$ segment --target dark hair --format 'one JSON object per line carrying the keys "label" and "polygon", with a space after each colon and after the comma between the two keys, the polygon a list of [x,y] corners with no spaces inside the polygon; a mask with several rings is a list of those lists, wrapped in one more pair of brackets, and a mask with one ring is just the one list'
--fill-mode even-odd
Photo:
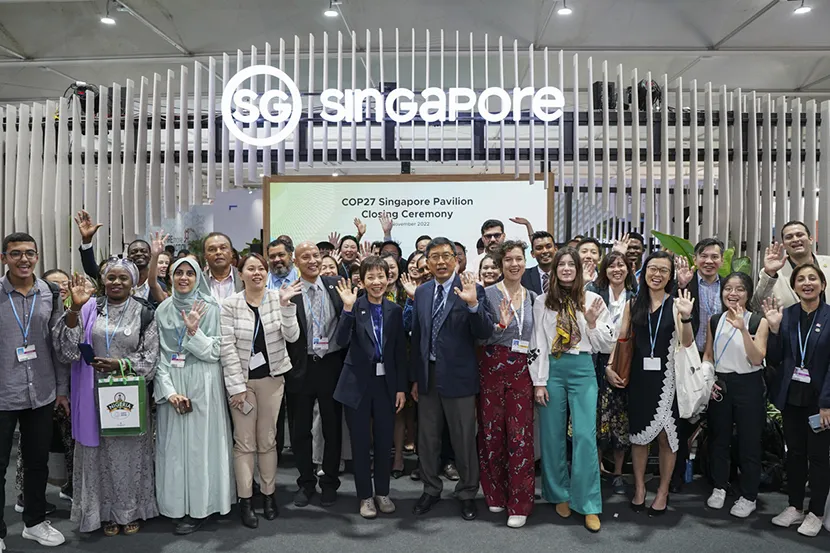
{"label": "dark hair", "polygon": [[276,241],[279,241],[287,245],[291,245],[291,250],[289,251],[293,251],[294,247],[293,239],[288,235],[283,234],[277,237]]}
{"label": "dark hair", "polygon": [[482,238],[479,238],[476,243],[476,248],[479,249],[483,249],[484,247],[483,241]]}
{"label": "dark hair", "polygon": [[206,243],[210,238],[221,237],[225,238],[228,242],[231,249],[233,249],[232,241],[229,236],[221,232],[211,232],[203,238],[202,243],[202,251],[205,252],[206,248],[205,249]]}
{"label": "dark hair", "polygon": [[635,231],[633,231],[628,233],[629,239],[637,240],[637,241],[641,242],[644,248],[646,247],[646,241],[643,235]]}
{"label": "dark hair", "polygon": [[56,274],[60,274],[67,277],[67,278],[71,278],[69,274],[64,271],[60,269],[52,269],[43,273],[42,277],[45,281],[48,277]]}
{"label": "dark hair", "polygon": [[531,236],[531,247],[532,249],[533,243],[537,240],[545,239],[549,238],[552,242],[554,240],[552,234],[546,231],[535,231]]}
{"label": "dark hair", "polygon": [[343,244],[346,240],[350,240],[354,242],[359,248],[359,242],[357,238],[351,235],[344,235],[340,240],[338,245],[338,249],[341,249]]}
{"label": "dark hair", "polygon": [[501,220],[493,219],[488,219],[482,224],[481,229],[481,234],[484,235],[486,229],[496,227],[500,227],[503,233],[504,231],[504,225]]}
{"label": "dark hair", "polygon": [[175,257],[176,259],[186,257],[190,255],[190,251],[187,249],[182,248],[184,249],[179,250]]}
{"label": "dark hair", "polygon": [[369,256],[362,261],[359,266],[359,275],[362,282],[370,269],[382,269],[388,280],[389,276],[389,268],[386,262],[379,256]]}
{"label": "dark hair", "polygon": [[168,252],[171,256],[174,256],[175,254],[175,249],[173,245],[166,245],[164,251]]}
{"label": "dark hair", "polygon": [[320,250],[325,250],[334,251],[336,248],[336,246],[330,242],[326,241],[322,241],[315,244],[319,251]]}
{"label": "dark hair", "polygon": [[579,242],[576,247],[578,251],[583,245],[588,244],[594,244],[597,248],[602,257],[603,249],[602,245],[596,238],[590,237],[583,237]]}
{"label": "dark hair", "polygon": [[325,254],[321,256],[321,263],[322,261],[322,260],[328,258],[335,262],[334,263],[337,268],[338,265],[337,260],[330,254]]}
{"label": "dark hair", "polygon": [[142,239],[136,239],[129,243],[127,247],[127,251],[129,252],[130,248],[134,245],[138,243],[142,244],[146,246],[148,250],[152,250],[150,244],[146,241]]}
{"label": "dark hair", "polygon": [[[747,293],[746,308],[750,306],[753,297],[754,287],[753,282],[751,277],[745,273],[736,271],[731,273],[723,280],[723,284],[724,285],[730,280],[734,278],[739,278]],[[727,309],[725,302],[723,302],[723,287],[721,285],[721,301],[722,311],[726,313]]]}
{"label": "dark hair", "polygon": [[495,258],[498,267],[503,271],[503,259],[505,255],[512,250],[517,249],[521,250],[523,257],[525,257],[525,252],[527,245],[525,242],[517,240],[507,240],[499,247],[498,254]]}
{"label": "dark hair", "polygon": [[448,239],[444,237],[437,237],[432,239],[427,246],[424,254],[428,257],[430,250],[436,247],[443,246],[450,246],[453,252],[453,255],[455,255],[455,251],[453,242]]}
{"label": "dark hair", "polygon": [[422,235],[418,237],[415,242],[415,243],[417,249],[417,244],[423,240],[432,240],[432,236],[431,238],[429,235]]}
{"label": "dark hair", "polygon": [[372,249],[376,248],[380,249],[385,242],[380,240],[376,241],[374,241],[371,243],[371,247]]}
{"label": "dark hair", "polygon": [[695,255],[701,254],[706,248],[713,247],[718,247],[722,255],[724,251],[724,244],[719,240],[715,238],[706,238],[701,240],[695,245],[694,250]]}
{"label": "dark hair", "polygon": [[568,241],[567,243],[574,242],[580,243],[585,237],[583,236],[585,235],[577,234],[569,240]]}
{"label": "dark hair", "polygon": [[790,279],[790,285],[794,292],[795,289],[795,284],[797,276],[806,269],[811,269],[815,271],[818,275],[822,284],[826,289],[827,282],[826,277],[820,267],[813,263],[807,263],[798,267],[794,269]]}
{"label": "dark hair", "polygon": [[462,249],[462,250],[466,255],[467,251],[467,250],[465,246],[461,243],[457,241],[453,243],[456,244],[454,245]]}
{"label": "dark hair", "polygon": [[29,234],[20,232],[16,232],[8,235],[4,237],[2,244],[2,252],[5,254],[7,251],[9,243],[17,243],[30,242],[35,244],[35,250],[37,250],[37,244],[34,238]]}
{"label": "dark hair", "polygon": [[610,282],[607,275],[608,269],[615,260],[619,259],[624,263],[627,269],[627,274],[624,281],[624,286],[626,290],[632,291],[636,289],[636,283],[634,275],[634,271],[631,263],[627,259],[625,255],[617,251],[612,251],[602,259],[597,270],[597,277],[595,284],[598,289],[605,289],[610,287]]}
{"label": "dark hair", "polygon": [[[584,291],[584,280],[581,261],[577,249],[570,247],[565,247],[558,250],[554,256],[553,263],[550,273],[549,293],[546,295],[545,306],[549,309],[555,311],[562,311],[566,298],[568,298],[573,302],[575,311],[583,311],[585,294]],[[564,256],[570,256],[576,267],[576,276],[574,281],[569,290],[563,289],[558,280],[558,266]]]}
{"label": "dark hair", "polygon": [[293,240],[292,242],[287,236],[281,236],[276,239],[270,242],[267,247],[266,254],[270,248],[280,246],[278,245],[283,245],[289,254],[293,254],[294,250]]}
{"label": "dark hair", "polygon": [[240,272],[242,271],[246,263],[249,259],[254,258],[260,262],[267,271],[269,266],[267,261],[265,259],[261,254],[255,252],[251,252],[242,257],[239,262],[237,267]]}
{"label": "dark hair", "polygon": [[406,261],[407,267],[409,263],[410,263],[419,255],[423,256],[425,254],[424,253],[417,250],[413,251],[408,257]]}
{"label": "dark hair", "polygon": [[495,266],[501,271],[501,256],[489,253],[487,253],[481,257],[479,263],[478,272],[480,273],[483,264],[485,260],[492,260]]}
{"label": "dark hair", "polygon": [[642,266],[639,284],[639,290],[633,301],[631,312],[631,321],[640,325],[644,325],[648,324],[648,315],[650,311],[650,300],[649,289],[646,283],[646,278],[648,266],[653,260],[660,259],[668,259],[670,263],[670,272],[664,292],[670,295],[674,292],[674,277],[675,266],[673,254],[662,251],[655,251],[648,256]]}
{"label": "dark hair", "polygon": [[349,276],[350,278],[354,276],[355,274],[359,274],[360,270],[361,264],[357,262],[353,262],[349,267]]}
{"label": "dark hair", "polygon": [[395,247],[398,253],[398,258],[401,258],[403,256],[401,247],[400,246],[397,241],[392,240],[388,240],[381,243],[380,249],[382,251],[384,247],[391,245]]}
{"label": "dark hair", "polygon": [[810,228],[804,222],[797,220],[791,220],[784,224],[781,229],[781,236],[783,241],[784,231],[787,227],[792,226],[799,225],[803,227],[807,233],[808,237],[812,237]]}

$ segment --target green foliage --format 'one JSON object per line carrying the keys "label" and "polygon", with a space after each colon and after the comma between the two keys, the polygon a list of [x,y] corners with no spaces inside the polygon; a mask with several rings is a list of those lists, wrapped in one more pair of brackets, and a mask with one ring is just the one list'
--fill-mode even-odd
{"label": "green foliage", "polygon": [[728,276],[732,271],[733,266],[734,248],[730,248],[725,250],[723,256],[723,263],[719,271],[719,276],[724,277]]}
{"label": "green foliage", "polygon": [[736,258],[732,260],[732,270],[736,272],[741,272],[746,274],[752,276],[752,264],[750,258],[746,256]]}
{"label": "green foliage", "polygon": [[[663,248],[676,255],[683,256],[688,260],[690,267],[694,268],[694,247],[689,241],[684,238],[667,234],[661,233],[657,231],[652,231],[652,235],[659,240]],[[730,247],[725,250],[723,256],[724,260],[718,274],[722,277],[728,276],[731,272],[740,272],[751,275],[751,260],[745,256],[735,257],[735,247]]]}

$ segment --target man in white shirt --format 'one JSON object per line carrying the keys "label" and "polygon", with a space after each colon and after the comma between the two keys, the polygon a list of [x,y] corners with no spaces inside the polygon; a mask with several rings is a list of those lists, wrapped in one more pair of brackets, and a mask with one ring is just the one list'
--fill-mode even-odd
{"label": "man in white shirt", "polygon": [[243,285],[236,268],[232,265],[233,251],[231,239],[222,232],[212,232],[206,236],[203,242],[203,248],[204,256],[208,266],[204,274],[213,295],[220,302],[224,299],[242,290]]}

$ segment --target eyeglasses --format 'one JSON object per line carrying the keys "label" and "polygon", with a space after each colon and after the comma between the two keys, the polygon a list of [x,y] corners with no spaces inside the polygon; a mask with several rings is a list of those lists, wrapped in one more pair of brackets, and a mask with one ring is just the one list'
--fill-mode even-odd
{"label": "eyeglasses", "polygon": [[496,233],[491,233],[482,235],[482,239],[491,240],[496,240],[500,238],[503,234],[504,233],[498,232]]}
{"label": "eyeglasses", "polygon": [[659,274],[663,276],[668,276],[671,272],[669,268],[661,267],[650,265],[647,269],[647,273],[654,274]]}
{"label": "eyeglasses", "polygon": [[442,254],[432,254],[428,257],[429,261],[433,262],[437,262],[441,261],[448,262],[457,256],[455,254],[449,253],[444,253]]}
{"label": "eyeglasses", "polygon": [[39,253],[35,250],[29,249],[31,250],[20,251],[22,250],[14,250],[10,252],[4,252],[2,253],[12,260],[17,261],[21,259],[24,255],[29,261],[37,259]]}

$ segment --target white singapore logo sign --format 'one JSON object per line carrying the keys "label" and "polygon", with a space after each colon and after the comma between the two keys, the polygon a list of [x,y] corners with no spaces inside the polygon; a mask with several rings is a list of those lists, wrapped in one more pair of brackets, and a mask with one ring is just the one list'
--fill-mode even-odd
{"label": "white singapore logo sign", "polygon": [[[431,86],[419,94],[423,102],[418,105],[414,91],[404,88],[393,89],[385,98],[379,90],[371,89],[344,90],[327,89],[319,94],[323,109],[320,115],[327,122],[363,122],[366,103],[370,100],[374,101],[373,119],[379,123],[387,116],[396,123],[408,123],[418,116],[427,123],[456,121],[460,112],[477,112],[485,121],[496,123],[505,121],[512,111],[514,120],[520,120],[522,101],[530,98],[532,115],[541,122],[554,122],[562,116],[565,101],[563,93],[556,87],[543,87],[537,90],[529,87],[512,89],[512,94],[502,88],[490,87],[478,94],[472,88],[451,88],[447,91]],[[243,69],[232,77],[224,88],[221,104],[223,120],[230,133],[241,142],[259,147],[273,146],[283,141],[294,132],[300,121],[303,105],[299,89],[287,74],[273,66],[259,65]],[[284,84],[287,92],[274,88],[261,94],[247,88],[240,88],[245,82],[261,75],[271,75]],[[261,117],[273,124],[285,124],[275,135],[259,137],[246,134],[236,123],[255,124]],[[499,111],[489,111],[489,99],[499,98]]]}

